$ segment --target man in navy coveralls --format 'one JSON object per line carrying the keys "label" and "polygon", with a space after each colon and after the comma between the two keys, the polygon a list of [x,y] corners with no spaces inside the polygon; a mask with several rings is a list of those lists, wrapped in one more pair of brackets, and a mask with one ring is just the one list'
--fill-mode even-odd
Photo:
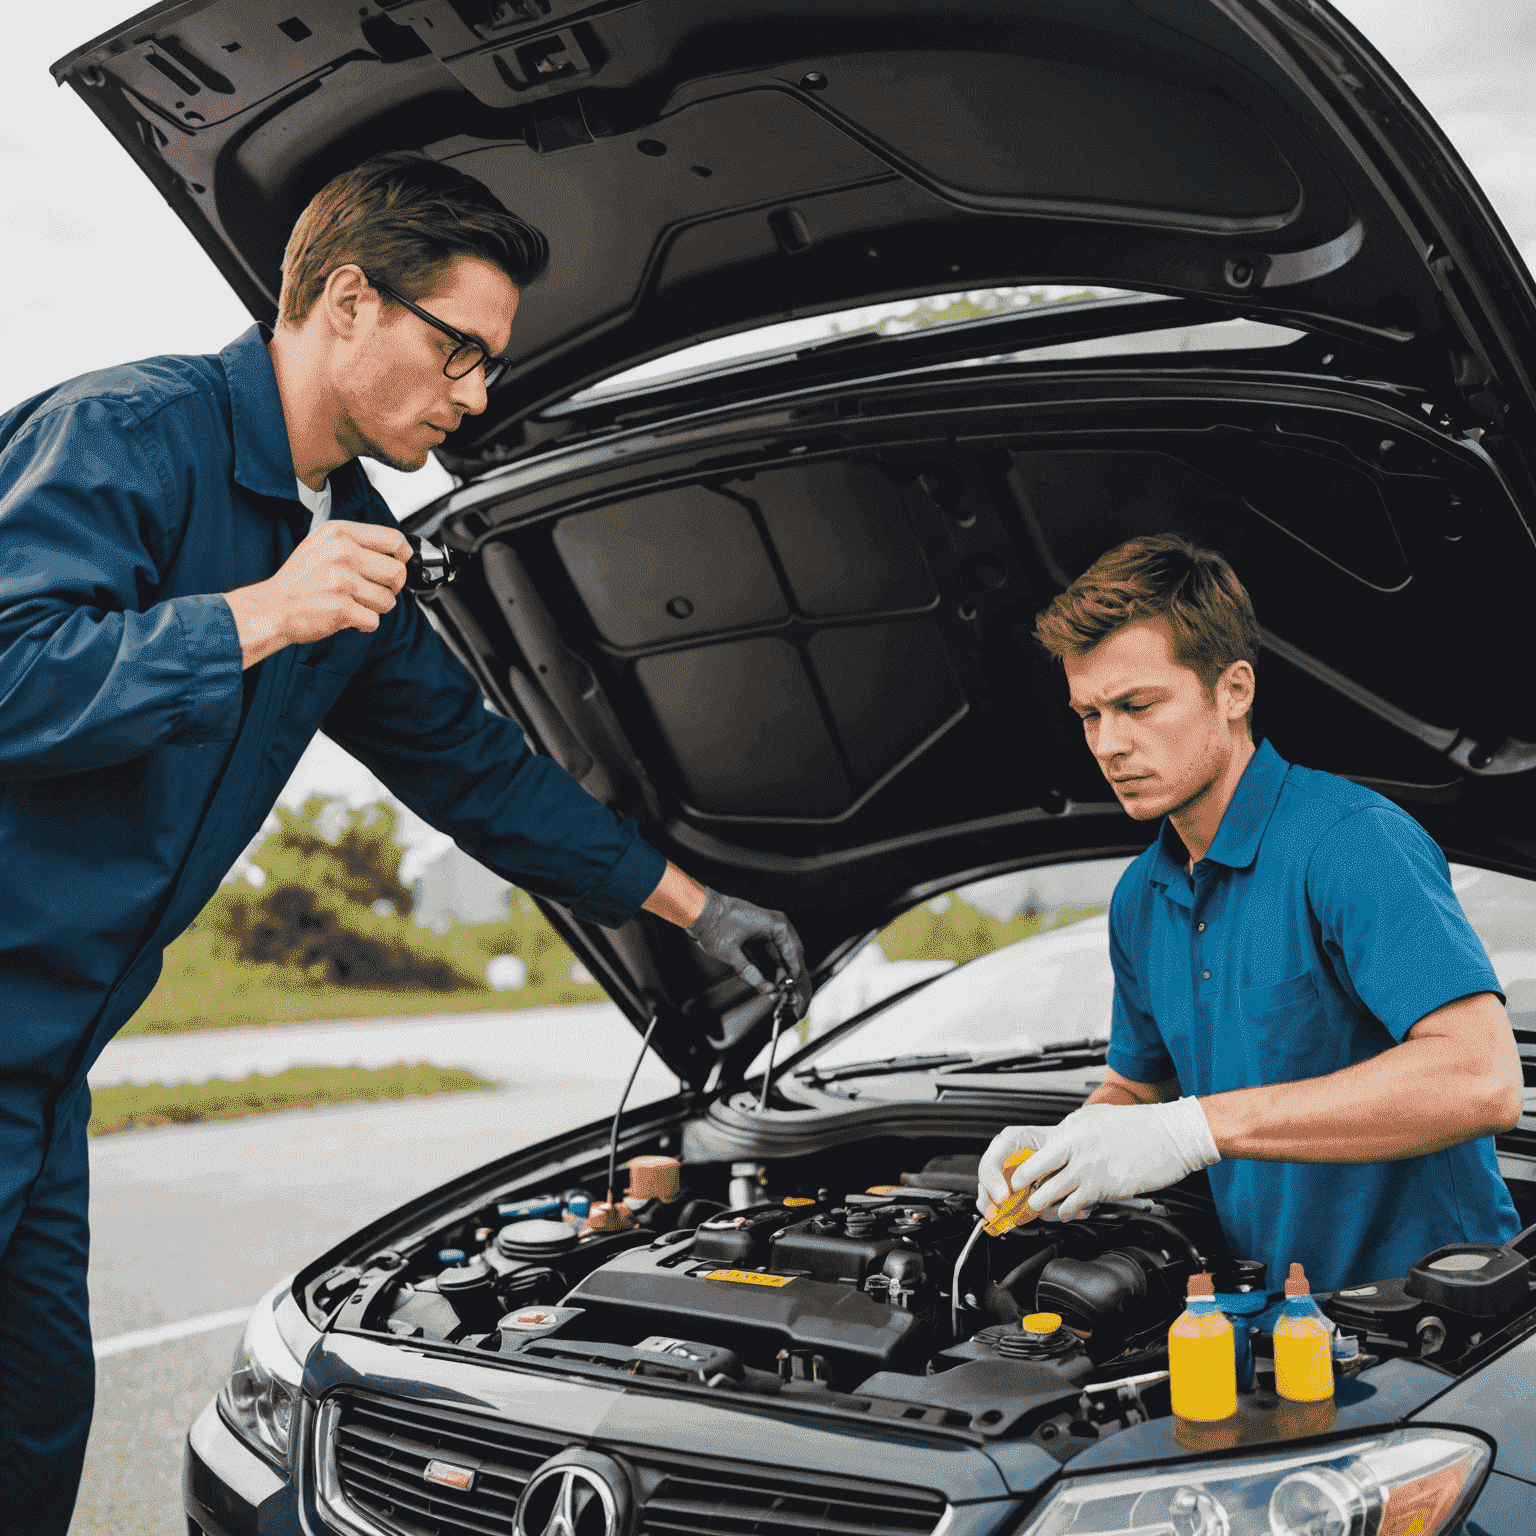
{"label": "man in navy coveralls", "polygon": [[516,724],[487,712],[475,684],[402,591],[409,545],[361,469],[359,454],[411,471],[468,415],[484,411],[523,286],[544,266],[545,241],[469,177],[414,156],[385,155],[331,182],[299,219],[285,253],[278,330],[254,327],[217,355],[159,357],[74,379],[0,416],[0,864],[6,887],[0,947],[0,1525],[38,1535],[67,1531],[89,1426],[94,1379],[86,1300],[88,1067],[155,986],[163,948],[195,917],[264,820],[308,741],[321,726],[408,804],[494,871],[598,924],[619,926],[641,907],[675,923],[759,990],[772,989],[741,948],[757,942],[806,1004],[809,990],[796,937],[783,916],[705,889],[661,857],[547,757],[531,754]]}
{"label": "man in navy coveralls", "polygon": [[1381,795],[1337,777],[1289,763],[1250,734],[1259,631],[1248,596],[1225,559],[1170,536],[1133,540],[1102,557],[1042,613],[1036,635],[1065,665],[1072,705],[1101,769],[1132,818],[1163,818],[1158,838],[1120,877],[1108,920],[1115,987],[1106,1082],[1056,1128],[1010,1127],[995,1139],[982,1163],[982,1183],[995,1199],[1010,1188],[1001,1162],[1019,1147],[1039,1150],[1014,1177],[1050,1174],[1028,1203],[1070,1220],[1100,1201],[1162,1189],[1204,1166],[1232,1254],[1265,1261],[1272,1293],[1298,1261],[1319,1292],[1402,1275],[1424,1254],[1448,1242],[1504,1242],[1519,1226],[1495,1157],[1493,1135],[1519,1123],[1523,1077],[1498,978],[1452,891],[1446,857],[1414,819]]}

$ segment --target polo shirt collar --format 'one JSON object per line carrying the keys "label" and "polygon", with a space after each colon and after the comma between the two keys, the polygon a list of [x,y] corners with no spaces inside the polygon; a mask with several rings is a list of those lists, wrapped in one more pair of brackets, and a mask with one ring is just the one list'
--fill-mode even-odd
{"label": "polo shirt collar", "polygon": [[1255,862],[1264,831],[1275,809],[1290,765],[1277,754],[1266,738],[1257,748],[1234,791],[1206,857],[1234,869],[1247,868]]}
{"label": "polo shirt collar", "polygon": [[[258,496],[280,499],[293,505],[284,511],[307,516],[299,501],[283,409],[268,348],[272,330],[258,322],[220,352],[228,383],[231,403],[235,482]],[[330,474],[333,519],[343,510],[361,509],[368,499],[367,480],[355,458]]]}
{"label": "polo shirt collar", "polygon": [[[1250,867],[1255,861],[1265,828],[1274,811],[1290,766],[1265,739],[1261,742],[1247,765],[1227,807],[1206,858],[1234,869]],[[1170,819],[1165,818],[1159,831],[1158,850],[1150,877],[1152,883],[1168,887],[1170,894],[1187,891],[1186,865],[1189,853]]]}

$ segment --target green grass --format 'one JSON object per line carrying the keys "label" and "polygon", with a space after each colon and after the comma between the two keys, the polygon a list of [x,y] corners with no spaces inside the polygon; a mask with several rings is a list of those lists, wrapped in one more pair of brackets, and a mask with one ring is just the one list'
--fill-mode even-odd
{"label": "green grass", "polygon": [[[216,952],[219,940],[208,924],[196,924],[166,948],[162,978],[121,1034],[164,1034],[251,1025],[438,1013],[454,1013],[604,1002],[601,986],[574,984],[569,977],[576,958],[523,892],[515,892],[510,917],[499,923],[455,926],[442,936],[412,928],[405,919],[392,920],[404,938],[430,957],[443,959],[466,978],[465,986],[446,990],[336,986],[295,967],[244,963]],[[527,984],[519,990],[499,992],[469,979],[483,974],[488,959],[499,954],[517,955],[527,966]]]}
{"label": "green grass", "polygon": [[417,1064],[374,1069],[355,1067],[300,1067],[269,1076],[251,1074],[242,1082],[214,1079],[204,1083],[142,1086],[124,1084],[93,1089],[89,1133],[98,1137],[141,1128],[229,1119],[319,1105],[376,1101],[497,1087],[473,1072]]}

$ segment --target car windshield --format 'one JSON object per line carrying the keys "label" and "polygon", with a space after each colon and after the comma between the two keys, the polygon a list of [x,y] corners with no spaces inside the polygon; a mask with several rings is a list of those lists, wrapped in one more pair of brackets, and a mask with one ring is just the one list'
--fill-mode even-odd
{"label": "car windshield", "polygon": [[[891,1058],[933,1058],[909,1063],[912,1070],[952,1070],[957,1062],[1108,1038],[1114,982],[1108,954],[1107,908],[1115,884],[1129,859],[1087,861],[1010,875],[963,887],[904,914],[874,939],[817,996],[801,1032],[811,1042],[890,996],[897,1000],[834,1038],[807,1062],[821,1078],[867,1062],[873,1070],[888,1071]],[[1451,865],[1452,884],[1506,991],[1511,1022],[1517,1029],[1536,1030],[1536,882],[1462,865]]]}
{"label": "car windshield", "polygon": [[[577,393],[548,414],[560,414],[607,395],[664,387],[696,376],[779,361],[827,342],[859,336],[896,336],[938,325],[953,325],[1062,302],[1138,297],[1120,290],[1041,285],[934,295],[782,322],[689,346],[602,379]],[[1295,329],[1237,317],[1182,326],[1101,336],[970,361],[1004,361],[1014,357],[1046,362],[1139,353],[1220,351],[1286,345],[1305,334]]]}
{"label": "car windshield", "polygon": [[1056,302],[1124,296],[1124,290],[1075,286],[1037,285],[941,294],[862,307],[781,322],[695,344],[607,377],[572,396],[575,401],[664,381],[668,382],[726,364],[765,361],[826,340],[863,334],[893,335],[938,324],[951,324]]}

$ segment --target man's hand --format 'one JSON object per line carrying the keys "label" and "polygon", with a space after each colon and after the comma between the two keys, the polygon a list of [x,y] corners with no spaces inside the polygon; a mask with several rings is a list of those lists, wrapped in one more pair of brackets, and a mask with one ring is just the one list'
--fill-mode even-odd
{"label": "man's hand", "polygon": [[[784,914],[706,889],[703,910],[685,930],[703,952],[730,967],[761,994],[772,995],[779,977],[788,981],[794,991],[794,1017],[803,1017],[811,998],[811,985],[798,935]],[[743,947],[755,943],[778,974],[774,980],[767,979]]]}
{"label": "man's hand", "polygon": [[[977,1210],[987,1216],[990,1206],[1002,1204],[1014,1187],[1011,1180],[1024,1172],[1021,1166],[1009,1172],[1002,1167],[1008,1157],[1021,1150],[1037,1151],[1043,1144],[1054,1128],[1037,1126],[1016,1126],[1004,1128],[990,1143],[979,1164]],[[1032,1171],[1022,1181],[1027,1182],[1035,1177]]]}
{"label": "man's hand", "polygon": [[327,520],[306,536],[271,579],[224,594],[234,617],[242,648],[242,668],[246,668],[290,644],[310,644],[350,627],[370,633],[393,607],[404,582],[410,547],[402,532],[377,525]]}
{"label": "man's hand", "polygon": [[1185,1098],[1168,1103],[1131,1106],[1098,1104],[1075,1111],[1045,1136],[1042,1145],[1025,1166],[1032,1181],[1051,1174],[1029,1199],[1029,1206],[1038,1213],[1057,1205],[1063,1221],[1084,1215],[1099,1201],[1133,1196],[1172,1185],[1191,1173],[1221,1160],[1199,1099]]}

